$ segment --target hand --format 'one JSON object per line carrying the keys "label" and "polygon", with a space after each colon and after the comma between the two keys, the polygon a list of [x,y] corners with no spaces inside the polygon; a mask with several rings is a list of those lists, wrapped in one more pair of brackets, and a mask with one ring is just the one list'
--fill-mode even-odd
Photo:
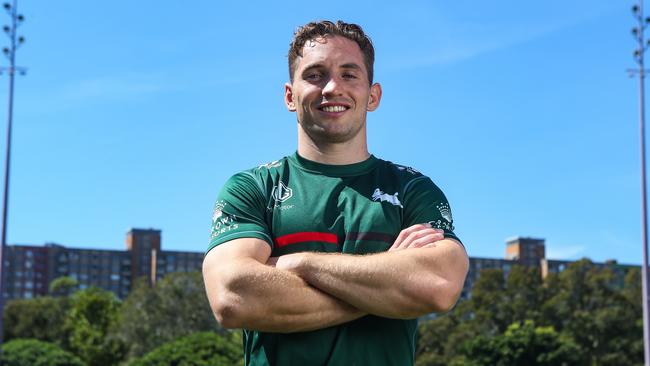
{"label": "hand", "polygon": [[393,244],[389,249],[389,251],[413,248],[435,247],[436,246],[435,242],[444,239],[444,231],[440,229],[433,229],[429,223],[417,224],[402,230]]}

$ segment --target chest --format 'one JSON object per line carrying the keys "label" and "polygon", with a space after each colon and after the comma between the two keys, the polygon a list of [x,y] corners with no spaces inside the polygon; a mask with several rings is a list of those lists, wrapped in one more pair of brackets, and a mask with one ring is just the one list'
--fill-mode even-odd
{"label": "chest", "polygon": [[315,177],[294,176],[282,177],[274,181],[268,201],[266,219],[274,240],[273,256],[302,251],[337,252],[360,254],[379,252],[387,250],[392,244],[402,228],[403,214],[403,207],[399,185],[371,176],[342,178],[321,176]]}

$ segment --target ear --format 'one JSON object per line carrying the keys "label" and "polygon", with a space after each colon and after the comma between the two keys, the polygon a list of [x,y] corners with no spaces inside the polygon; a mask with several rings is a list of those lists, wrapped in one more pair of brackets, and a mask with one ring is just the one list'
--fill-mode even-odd
{"label": "ear", "polygon": [[374,83],[370,88],[370,93],[367,107],[367,111],[372,111],[376,110],[379,106],[382,94],[382,92],[381,85],[378,83]]}
{"label": "ear", "polygon": [[287,107],[289,111],[294,112],[296,111],[296,108],[295,103],[293,99],[292,86],[290,83],[286,83],[285,86],[285,91],[284,96],[285,104]]}

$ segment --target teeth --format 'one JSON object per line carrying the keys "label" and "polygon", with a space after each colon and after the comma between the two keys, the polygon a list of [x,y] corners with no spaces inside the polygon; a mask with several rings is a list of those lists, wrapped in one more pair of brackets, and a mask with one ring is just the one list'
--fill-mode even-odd
{"label": "teeth", "polygon": [[346,110],[346,107],[342,106],[326,106],[322,108],[323,111],[328,112],[341,112]]}

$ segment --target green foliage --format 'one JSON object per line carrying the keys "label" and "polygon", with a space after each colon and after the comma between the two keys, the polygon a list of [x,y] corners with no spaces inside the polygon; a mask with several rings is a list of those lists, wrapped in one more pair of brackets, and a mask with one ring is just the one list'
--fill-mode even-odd
{"label": "green foliage", "polygon": [[243,355],[239,333],[227,333],[219,334],[207,332],[193,334],[163,345],[150,352],[141,358],[129,363],[129,366],[228,366],[243,365]]}
{"label": "green foliage", "polygon": [[204,331],[213,331],[219,328],[211,312],[205,292],[202,276],[198,271],[189,273],[172,273],[167,275],[153,287],[149,286],[146,282],[140,282],[131,292],[122,307],[120,316],[119,325],[115,330],[115,336],[121,339],[123,343],[128,345],[128,359],[138,357],[165,343],[182,336]]}
{"label": "green foliage", "polygon": [[71,299],[72,305],[65,322],[66,327],[70,332],[70,350],[81,358],[89,365],[112,365],[121,360],[124,352],[122,344],[113,337],[109,336],[109,332],[115,323],[120,306],[119,302],[112,293],[97,288],[92,287],[76,292]]}
{"label": "green foliage", "polygon": [[556,288],[550,290],[551,295],[544,305],[544,310],[548,324],[573,338],[585,356],[583,365],[633,365],[642,359],[642,324],[638,321],[642,318],[641,305],[638,295],[633,294],[640,290],[639,277],[630,272],[623,288],[618,288],[616,275],[611,268],[599,268],[585,258],[572,264],[551,282]]}
{"label": "green foliage", "polygon": [[506,280],[503,271],[491,269],[482,271],[479,279],[474,285],[471,300],[460,303],[451,313],[421,323],[416,354],[416,366],[461,365],[555,365],[613,366],[638,365],[643,364],[643,348],[640,274],[638,270],[630,270],[623,280],[615,267],[597,266],[585,259],[572,263],[564,272],[548,275],[543,281],[537,269],[513,266]]}
{"label": "green foliage", "polygon": [[84,363],[74,355],[64,350],[53,344],[33,339],[18,339],[5,343],[2,347],[2,361],[0,361],[0,366],[84,366]]}
{"label": "green foliage", "polygon": [[67,329],[63,326],[66,315],[70,307],[70,301],[66,298],[39,297],[32,299],[21,299],[8,301],[4,309],[4,337],[6,341],[21,338],[30,338],[55,343],[62,347],[67,348],[69,333]]}
{"label": "green foliage", "polygon": [[62,276],[55,279],[50,283],[49,288],[49,292],[51,295],[56,297],[69,296],[77,290],[79,285],[78,281],[70,277],[66,276]]}
{"label": "green foliage", "polygon": [[494,337],[480,336],[465,343],[464,358],[459,358],[456,362],[462,360],[467,364],[474,366],[552,366],[575,365],[580,359],[579,349],[572,339],[559,334],[550,327],[536,327],[532,321],[527,321],[523,324],[515,323],[509,326],[505,333]]}

